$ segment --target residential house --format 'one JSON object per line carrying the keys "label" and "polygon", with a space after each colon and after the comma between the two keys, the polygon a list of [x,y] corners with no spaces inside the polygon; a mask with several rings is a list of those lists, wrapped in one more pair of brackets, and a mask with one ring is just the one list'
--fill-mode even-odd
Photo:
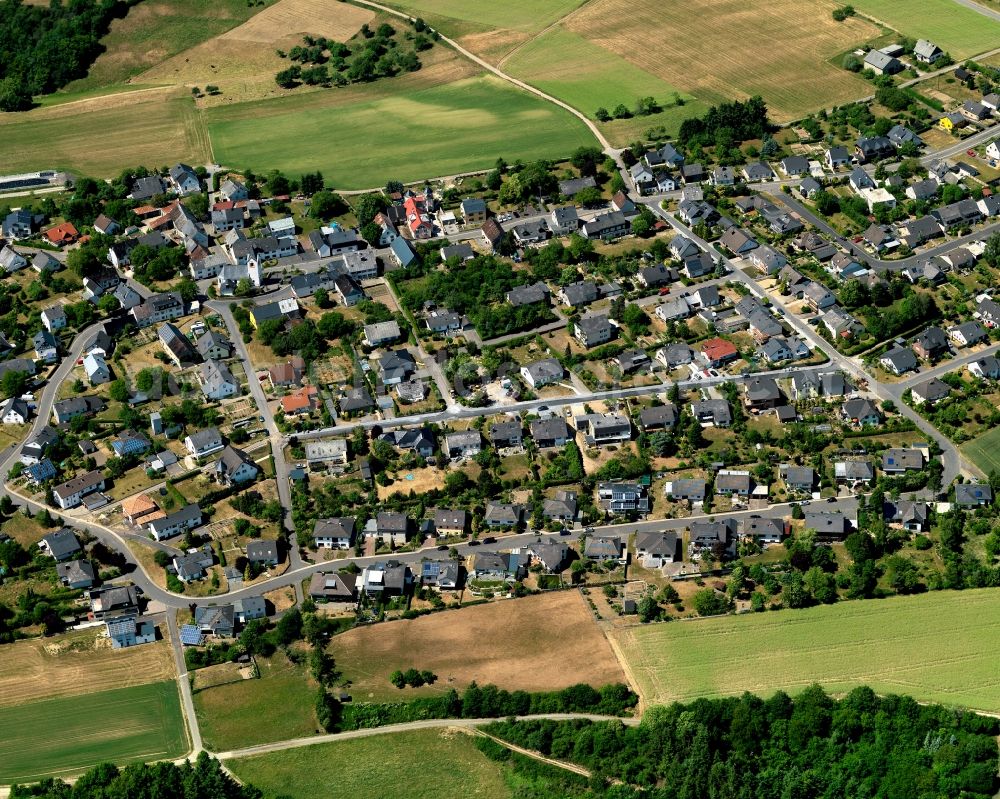
{"label": "residential house", "polygon": [[565,543],[555,540],[538,538],[524,548],[530,555],[532,559],[541,564],[545,571],[549,573],[560,573],[566,566],[570,548]]}
{"label": "residential house", "polygon": [[17,397],[12,397],[0,402],[0,418],[3,424],[24,424],[29,420],[31,413],[29,407],[25,401]]}
{"label": "residential house", "polygon": [[200,366],[197,376],[199,384],[203,393],[207,399],[213,399],[218,400],[238,395],[241,388],[225,362],[210,359]]}
{"label": "residential house", "polygon": [[227,337],[212,330],[208,330],[197,339],[196,348],[199,355],[206,360],[221,360],[232,356],[232,344]]}
{"label": "residential house", "polygon": [[406,348],[384,353],[379,359],[379,370],[383,384],[388,386],[397,385],[408,379],[416,370],[416,363],[411,353]]}
{"label": "residential house", "polygon": [[19,253],[9,246],[0,247],[0,266],[6,273],[13,273],[27,266],[27,260]]}
{"label": "residential house", "polygon": [[369,531],[366,527],[366,536],[374,539],[386,545],[401,546],[405,544],[410,532],[411,524],[409,519],[405,514],[396,512],[379,512],[376,517],[373,529]]}
{"label": "residential house", "polygon": [[955,505],[961,509],[980,507],[992,504],[993,500],[993,492],[991,487],[987,484],[963,483],[955,484]]}
{"label": "residential house", "polygon": [[715,495],[734,496],[748,498],[754,489],[754,482],[748,470],[730,470],[722,469],[717,472],[714,485]]}
{"label": "residential house", "polygon": [[619,413],[609,413],[605,414],[589,414],[587,425],[587,443],[599,446],[621,443],[631,440],[631,424],[629,418]]}
{"label": "residential house", "polygon": [[959,346],[965,347],[980,343],[988,338],[988,334],[982,325],[978,322],[973,320],[949,328],[948,332],[948,336]]}
{"label": "residential house", "polygon": [[478,430],[471,429],[464,431],[450,433],[445,436],[444,450],[450,459],[457,459],[473,457],[482,451],[482,437]]}
{"label": "residential house", "polygon": [[624,565],[627,561],[628,554],[626,542],[617,536],[606,535],[588,536],[585,544],[583,555],[586,560],[602,563],[615,562]]}
{"label": "residential house", "polygon": [[673,501],[685,501],[690,504],[703,503],[706,497],[707,489],[707,481],[702,478],[678,478],[666,482],[664,486],[665,497]]}
{"label": "residential house", "polygon": [[263,564],[269,566],[275,566],[279,563],[281,558],[277,541],[273,540],[256,540],[247,542],[246,549],[246,556],[249,563],[256,564]]}
{"label": "residential house", "polygon": [[266,617],[266,602],[263,597],[259,596],[247,597],[235,600],[233,604],[233,611],[236,621],[244,625],[249,621],[256,619],[262,619]]}
{"label": "residential house", "polygon": [[195,503],[191,503],[181,508],[158,518],[151,518],[144,522],[151,535],[158,541],[170,538],[196,528],[202,524],[202,513],[200,507]]}
{"label": "residential house", "polygon": [[758,243],[742,229],[734,226],[725,231],[719,240],[722,245],[736,256],[745,255],[758,246]]}
{"label": "residential house", "polygon": [[125,616],[138,617],[140,608],[140,596],[137,587],[133,585],[126,585],[122,586],[112,586],[93,589],[89,591],[87,596],[90,606],[90,616],[97,621],[102,621],[106,619]]}
{"label": "residential house", "polygon": [[905,66],[896,58],[888,55],[879,50],[871,49],[865,56],[863,62],[865,68],[870,69],[878,75],[893,75],[903,70]]}
{"label": "residential house", "polygon": [[498,222],[494,219],[490,217],[481,227],[481,236],[484,244],[488,252],[496,252],[501,245],[504,235],[504,231]]}
{"label": "residential house", "polygon": [[848,525],[845,516],[840,512],[815,511],[807,509],[804,515],[804,527],[815,531],[817,540],[824,541],[838,541],[843,539],[848,532]]}
{"label": "residential house", "polygon": [[53,334],[67,326],[68,321],[63,305],[54,305],[43,310],[40,315],[41,320],[45,328],[48,332]]}
{"label": "residential house", "polygon": [[932,326],[925,329],[915,340],[912,346],[914,352],[922,359],[932,361],[936,360],[948,352],[947,336],[941,328]]}
{"label": "residential house", "polygon": [[624,513],[635,512],[643,515],[649,512],[651,505],[647,487],[640,483],[630,483],[615,481],[598,483],[597,490],[597,497],[599,506],[606,511],[612,513]]}
{"label": "residential house", "polygon": [[899,499],[893,502],[886,503],[885,519],[892,524],[897,525],[910,532],[921,532],[927,529],[929,521],[929,514],[928,507],[925,502]]}
{"label": "residential house", "polygon": [[881,356],[879,360],[880,366],[886,370],[898,376],[910,371],[915,371],[918,367],[918,362],[912,350],[898,346],[891,349]]}
{"label": "residential house", "polygon": [[543,282],[539,281],[529,285],[517,286],[507,292],[506,297],[508,303],[513,306],[516,307],[548,301],[550,293],[548,286]]}
{"label": "residential house", "polygon": [[841,410],[842,417],[853,424],[861,427],[876,426],[881,423],[882,417],[876,405],[871,400],[855,397],[843,403]]}
{"label": "residential house", "polygon": [[[195,625],[201,634],[221,638],[229,638],[234,635],[235,627],[235,607],[231,604],[213,606],[198,606],[195,610]],[[198,569],[199,563],[192,563],[193,568]],[[202,570],[207,567],[203,566]]]}
{"label": "residential house", "polygon": [[368,346],[374,348],[381,346],[385,344],[397,341],[402,335],[398,322],[394,320],[381,322],[364,326],[364,343]]}
{"label": "residential house", "polygon": [[141,328],[175,319],[184,315],[184,303],[179,293],[174,292],[151,295],[142,304],[129,309],[137,326]]}
{"label": "residential house", "polygon": [[468,524],[468,515],[465,510],[443,509],[435,509],[433,517],[433,524],[436,535],[441,536],[459,536],[464,535]]}
{"label": "residential house", "polygon": [[726,520],[696,521],[689,524],[689,536],[692,548],[698,550],[716,550],[720,548],[724,550],[729,550],[736,534],[737,526],[735,519],[724,519]]}
{"label": "residential house", "polygon": [[883,452],[881,458],[881,470],[887,474],[902,474],[910,470],[921,470],[924,466],[924,459],[923,454],[919,449],[891,448]]}
{"label": "residential house", "polygon": [[561,288],[558,294],[561,301],[566,305],[570,307],[577,307],[589,304],[593,302],[598,298],[599,294],[596,284],[592,281],[577,281]]}
{"label": "residential house", "polygon": [[172,362],[180,368],[190,365],[197,360],[197,353],[186,336],[174,325],[169,323],[164,323],[159,328],[157,334],[162,347]]}
{"label": "residential house", "polygon": [[519,525],[522,517],[523,509],[520,505],[491,501],[487,503],[484,516],[484,523],[491,528],[512,528]]}
{"label": "residential house", "polygon": [[574,336],[581,345],[588,349],[611,340],[614,333],[614,327],[605,314],[580,318],[574,325]]}
{"label": "residential house", "polygon": [[728,401],[724,399],[699,400],[691,404],[691,411],[695,418],[704,426],[729,427],[732,423],[732,412]]}
{"label": "residential house", "polygon": [[43,553],[59,563],[72,559],[74,555],[80,554],[82,549],[73,531],[69,528],[62,528],[46,535],[39,541],[38,546]]}
{"label": "residential house", "polygon": [[895,155],[895,148],[891,141],[885,136],[877,136],[867,137],[863,136],[857,139],[855,146],[855,156],[859,163],[870,163]]}
{"label": "residential house", "polygon": [[343,466],[349,464],[349,450],[347,441],[343,439],[332,439],[320,441],[310,441],[305,444],[305,452],[307,464],[311,470],[326,469],[332,464],[336,466]]}
{"label": "residential house", "polygon": [[495,423],[491,426],[489,436],[491,443],[498,449],[520,447],[523,442],[523,435],[521,423],[519,421],[510,420]]}
{"label": "residential house", "polygon": [[597,215],[594,219],[583,223],[582,232],[587,239],[602,239],[606,240],[618,238],[629,234],[631,230],[631,223],[619,210]]}
{"label": "residential house", "polygon": [[339,400],[339,405],[341,413],[351,415],[365,412],[375,407],[371,396],[367,389],[363,387],[359,387],[346,390]]}
{"label": "residential house", "polygon": [[91,588],[97,580],[97,576],[91,561],[75,559],[70,561],[58,563],[56,568],[57,576],[64,586],[75,590]]}
{"label": "residential house", "polygon": [[592,188],[596,188],[596,182],[594,178],[589,176],[574,179],[570,179],[559,181],[558,186],[559,195],[560,194],[567,198],[571,198],[583,189]]}
{"label": "residential house", "polygon": [[721,338],[706,339],[702,344],[702,348],[701,357],[710,367],[717,368],[737,359],[739,356],[739,352],[735,346],[730,342]]}
{"label": "residential house", "polygon": [[641,409],[639,416],[639,423],[643,431],[673,429],[676,425],[678,417],[677,407],[672,403],[668,403]]}
{"label": "residential house", "polygon": [[575,491],[563,490],[558,490],[552,498],[543,499],[543,515],[546,520],[572,523],[576,520],[578,504],[578,496]]}
{"label": "residential house", "polygon": [[314,523],[313,534],[314,546],[319,549],[326,549],[349,550],[353,545],[355,537],[356,519],[352,517],[332,517],[318,520]]}
{"label": "residential house", "polygon": [[574,439],[574,434],[561,416],[545,419],[533,420],[529,426],[532,438],[539,449],[546,449],[556,447],[561,448]]}
{"label": "residential house", "polygon": [[391,257],[398,267],[403,268],[407,267],[417,260],[417,255],[409,241],[401,237],[397,237],[390,243],[389,252]]}
{"label": "residential house", "polygon": [[100,471],[95,470],[84,473],[54,487],[53,492],[57,505],[64,510],[73,508],[82,503],[83,498],[95,492],[104,490],[106,483],[104,476]]}
{"label": "residential house", "polygon": [[769,517],[751,516],[741,522],[740,527],[741,537],[752,540],[760,544],[773,544],[780,543],[786,534],[786,525],[782,519]]}
{"label": "residential house", "polygon": [[845,147],[835,147],[827,150],[824,155],[824,162],[827,167],[833,171],[850,165],[852,161],[852,157]]}
{"label": "residential house", "polygon": [[486,202],[480,198],[466,198],[461,201],[460,206],[464,224],[469,225],[480,225],[486,221],[488,213]]}
{"label": "residential house", "polygon": [[222,451],[219,459],[216,463],[216,477],[221,484],[228,485],[239,485],[254,480],[261,471],[256,464],[245,452],[228,444]]}
{"label": "residential house", "polygon": [[655,569],[680,560],[680,542],[674,532],[642,532],[637,534],[635,542],[636,556],[644,568]]}
{"label": "residential house", "polygon": [[354,604],[357,598],[357,588],[358,576],[354,574],[337,572],[331,573],[324,573],[318,572],[312,575],[308,591],[310,598],[317,602],[330,603]]}
{"label": "residential house", "polygon": [[788,262],[786,257],[767,245],[763,245],[751,251],[747,259],[765,275],[772,276],[785,266]]}
{"label": "residential house", "polygon": [[384,433],[381,438],[387,441],[400,449],[413,451],[424,458],[429,458],[434,454],[435,442],[432,431],[426,428],[412,429],[395,430]]}
{"label": "residential house", "polygon": [[814,469],[810,467],[798,466],[790,464],[782,464],[779,469],[780,475],[785,484],[787,490],[791,492],[803,494],[811,494],[816,480]]}
{"label": "residential house", "polygon": [[568,205],[554,208],[550,215],[549,227],[554,236],[564,236],[576,232],[579,228],[579,220],[575,206]]}
{"label": "residential house", "polygon": [[912,401],[914,405],[922,405],[924,404],[933,405],[949,396],[951,392],[951,387],[936,378],[931,378],[930,380],[922,381],[912,386],[911,391]]}
{"label": "residential house", "polygon": [[111,373],[110,369],[102,355],[95,353],[88,353],[83,360],[83,366],[89,381],[93,385],[98,385],[106,383],[111,380]]}
{"label": "residential house", "polygon": [[120,458],[131,455],[139,455],[144,453],[151,447],[151,443],[147,437],[141,432],[129,428],[125,428],[111,439],[111,448],[115,455]]}
{"label": "residential house", "polygon": [[224,447],[222,436],[217,427],[208,427],[190,434],[184,439],[184,444],[189,454],[197,458],[201,458],[220,450]]}
{"label": "residential house", "polygon": [[514,582],[523,578],[526,574],[526,559],[519,554],[488,552],[478,552],[472,556],[470,566],[470,576],[478,580]]}
{"label": "residential house", "polygon": [[32,339],[33,346],[36,360],[48,364],[54,363],[59,359],[58,352],[58,340],[51,333],[46,330],[40,330]]}
{"label": "residential house", "polygon": [[201,181],[194,169],[186,164],[179,163],[171,167],[168,171],[169,181],[172,189],[178,194],[183,196],[201,191]]}
{"label": "residential house", "polygon": [[1000,378],[1000,361],[994,356],[986,356],[971,362],[968,366],[969,372],[980,379],[984,379],[995,380]]}
{"label": "residential house", "polygon": [[[741,170],[744,180],[749,183],[768,181],[774,179],[775,176],[770,166],[763,162],[759,161],[745,165]],[[791,161],[794,166],[800,160],[805,163],[805,169],[808,170],[808,164],[805,160],[796,157],[782,161],[782,169],[784,170],[786,161]]]}

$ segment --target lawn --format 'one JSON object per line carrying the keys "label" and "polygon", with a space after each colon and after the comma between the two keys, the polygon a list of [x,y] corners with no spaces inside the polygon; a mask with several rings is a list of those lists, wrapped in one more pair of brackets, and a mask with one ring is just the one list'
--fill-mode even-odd
{"label": "lawn", "polygon": [[304,668],[294,665],[280,653],[269,659],[259,658],[260,678],[215,687],[195,692],[193,698],[198,720],[206,748],[221,751],[310,735],[316,732],[314,714],[315,690],[308,685]]}
{"label": "lawn", "polygon": [[123,688],[150,682],[169,680],[175,676],[175,668],[169,642],[163,641],[122,650],[113,650],[107,638],[100,637],[93,629],[67,633],[56,638],[25,640],[4,646],[0,664],[0,708],[37,700],[77,695],[90,689]]}
{"label": "lawn", "polygon": [[853,6],[860,12],[885,23],[911,38],[928,38],[957,60],[996,48],[1000,39],[1000,24],[993,20],[951,0],[908,0],[904,4],[894,0],[860,0]]}
{"label": "lawn", "polygon": [[172,680],[20,705],[17,711],[0,714],[0,783],[41,779],[50,776],[82,771],[111,757],[118,763],[177,758],[189,749],[176,683]]}
{"label": "lawn", "polygon": [[389,178],[407,181],[492,167],[499,155],[511,160],[564,157],[579,145],[594,143],[584,124],[569,113],[491,77],[479,77],[336,106],[336,91],[231,106],[207,111],[216,160],[232,167],[262,169],[277,168],[293,174],[319,169],[339,189],[359,189],[383,185]]}
{"label": "lawn", "polygon": [[[623,673],[609,645],[579,592],[569,591],[444,611],[413,620],[403,620],[354,629],[333,638],[329,651],[352,684],[350,690],[356,701],[379,701],[463,688],[474,680],[481,684],[490,683],[512,690],[554,690],[584,681],[595,686],[624,681]],[[388,678],[393,670],[411,668],[432,670],[439,678],[435,686],[401,691],[391,685]],[[467,646],[471,639],[476,641],[475,648]]]}
{"label": "lawn", "polygon": [[1000,428],[995,428],[961,445],[959,450],[986,474],[990,474],[993,470],[1000,470]]}
{"label": "lawn", "polygon": [[[801,3],[796,0],[777,0],[764,4],[748,4],[734,0],[695,0],[682,4],[664,4],[658,0],[635,0],[625,11],[620,0],[593,0],[564,23],[567,29],[633,63],[638,68],[709,104],[759,94],[765,98],[775,121],[787,121],[810,111],[838,104],[870,93],[870,86],[856,76],[830,64],[827,60],[880,34],[879,28],[856,17],[839,24],[831,18],[834,2]],[[627,105],[635,99],[625,98]]]}
{"label": "lawn", "polygon": [[395,799],[439,799],[443,797],[477,797],[492,799],[511,796],[503,778],[501,766],[481,755],[468,734],[439,728],[375,736],[335,743],[320,744],[257,756],[226,761],[226,766],[242,781],[251,783],[262,790],[265,798],[315,799],[320,784],[322,799],[355,799],[359,796],[388,797]]}
{"label": "lawn", "polygon": [[834,692],[846,691],[858,685],[869,685],[877,692],[909,694],[920,701],[962,706],[988,712],[1000,712],[1000,698],[995,649],[985,644],[1000,637],[1000,605],[995,591],[986,589],[877,600],[853,601],[817,608],[628,628],[616,632],[618,642],[646,703],[688,702],[700,697],[735,695],[748,691],[766,695],[780,689],[792,694],[815,682]]}
{"label": "lawn", "polygon": [[142,164],[152,167],[179,161],[201,164],[210,159],[210,147],[204,126],[191,98],[171,89],[154,89],[41,108],[18,114],[0,114],[0,139],[4,146],[0,164],[5,172],[31,171],[41,169],[63,169],[96,177],[117,176],[125,167]]}

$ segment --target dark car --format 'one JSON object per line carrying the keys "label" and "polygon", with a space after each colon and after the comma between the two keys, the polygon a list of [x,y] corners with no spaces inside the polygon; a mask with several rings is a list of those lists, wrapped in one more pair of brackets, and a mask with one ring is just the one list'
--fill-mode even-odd
{"label": "dark car", "polygon": [[491,544],[496,543],[496,538],[491,536],[482,539],[482,543],[485,544]]}
{"label": "dark car", "polygon": [[447,551],[450,547],[446,544],[442,545],[439,545],[437,548],[438,551]]}
{"label": "dark car", "polygon": [[827,502],[828,503],[834,503],[838,501],[836,497],[830,497],[826,500]]}
{"label": "dark car", "polygon": [[481,542],[477,540],[471,540],[468,542],[468,546],[479,546]]}

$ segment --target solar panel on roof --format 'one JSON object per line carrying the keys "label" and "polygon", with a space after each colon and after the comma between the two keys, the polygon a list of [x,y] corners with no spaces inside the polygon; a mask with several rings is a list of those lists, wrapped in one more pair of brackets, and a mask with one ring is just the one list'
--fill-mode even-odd
{"label": "solar panel on roof", "polygon": [[198,627],[194,625],[183,625],[180,632],[180,636],[182,644],[187,645],[200,645],[203,639],[202,635]]}

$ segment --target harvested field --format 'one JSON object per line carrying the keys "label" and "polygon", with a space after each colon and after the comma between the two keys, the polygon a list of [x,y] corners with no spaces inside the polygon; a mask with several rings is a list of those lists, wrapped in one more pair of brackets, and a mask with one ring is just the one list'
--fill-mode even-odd
{"label": "harvested field", "polygon": [[[106,50],[98,58],[85,78],[74,82],[68,88],[69,92],[113,85],[130,79],[152,66],[227,31],[261,12],[261,5],[250,6],[243,0],[221,0],[208,4],[200,0],[148,0],[131,7],[125,18],[113,21],[109,34],[101,40]],[[263,0],[267,5],[271,0]]]}
{"label": "harvested field", "polygon": [[17,114],[0,114],[0,139],[3,143],[0,167],[5,172],[30,171],[40,169],[65,169],[97,177],[110,177],[120,173],[124,165],[148,164],[153,166],[176,162],[203,163],[210,158],[210,145],[201,117],[191,98],[172,88],[122,93],[41,108]]}
{"label": "harvested field", "polygon": [[278,57],[276,49],[288,50],[293,46],[302,44],[302,35],[310,34],[343,42],[352,37],[362,26],[376,17],[373,12],[345,3],[332,4],[325,0],[280,0],[276,4],[259,13],[243,24],[153,66],[137,78],[138,82],[151,84],[168,82],[204,88],[208,83],[219,86],[224,95],[217,98],[207,98],[204,102],[211,104],[287,94],[274,83],[275,73],[288,67],[289,62]]}
{"label": "harvested field", "polygon": [[[315,799],[317,783],[323,785],[323,799],[355,799],[359,794],[397,799],[438,799],[442,797],[469,797],[473,799],[495,799],[511,795],[502,777],[500,765],[487,759],[476,747],[470,735],[442,728],[385,735],[314,746],[227,761],[226,765],[242,780],[252,783],[264,792],[265,799],[275,799],[280,796],[296,799]],[[433,774],[433,780],[414,779],[413,774]]]}
{"label": "harvested field", "polygon": [[739,695],[743,690],[768,695],[778,690],[794,693],[815,682],[832,692],[845,692],[858,685],[868,685],[878,692],[908,694],[921,701],[961,706],[993,713],[1000,712],[1000,688],[994,647],[984,644],[1000,637],[1000,609],[995,590],[985,589],[876,600],[858,600],[825,607],[629,628],[613,633],[646,704],[690,701],[700,697]]}
{"label": "harvested field", "polygon": [[512,29],[529,33],[540,31],[563,17],[582,4],[582,0],[509,0],[503,3],[470,3],[463,0],[391,0],[386,4],[412,14],[428,19],[432,16],[489,29]]}
{"label": "harvested field", "polygon": [[108,639],[98,635],[96,628],[67,634],[54,638],[20,641],[4,647],[0,663],[0,708],[55,697],[73,696],[112,687],[120,688],[173,679],[175,672],[169,641],[163,641],[121,650],[113,650]]}
{"label": "harvested field", "polygon": [[38,780],[46,777],[79,772],[108,759],[111,752],[117,763],[171,759],[182,755],[189,749],[176,681],[171,681],[83,694],[69,698],[53,699],[22,705],[19,712],[0,714],[0,783]]}
{"label": "harvested field", "polygon": [[994,470],[1000,470],[1000,428],[994,428],[960,446],[961,451],[967,457],[986,474],[990,474]]}
{"label": "harvested field", "polygon": [[595,686],[624,681],[624,675],[608,643],[580,594],[573,590],[441,612],[414,620],[402,620],[351,630],[334,638],[329,648],[339,667],[352,682],[351,692],[358,701],[401,698],[405,695],[389,683],[388,677],[395,668],[431,669],[439,678],[434,686],[406,690],[405,696],[445,691],[453,687],[461,689],[474,680],[481,684],[492,683],[506,689],[553,690],[584,682]]}
{"label": "harvested field", "polygon": [[218,40],[260,43],[273,43],[289,35],[300,34],[310,34],[342,42],[349,39],[360,30],[362,25],[374,19],[375,13],[368,9],[344,3],[331,3],[327,0],[281,0],[258,14],[241,25],[221,35]]}
{"label": "harvested field", "polygon": [[[656,0],[639,0],[622,13],[620,0],[594,0],[565,22],[567,29],[630,61],[640,69],[708,103],[762,94],[776,121],[788,121],[808,111],[837,104],[870,93],[869,85],[858,77],[832,65],[827,60],[880,34],[878,27],[862,19],[851,18],[840,24],[831,18],[834,2],[803,3],[787,0],[750,5],[732,0],[693,0],[689,3],[664,5]],[[630,105],[635,98],[623,100]]]}

